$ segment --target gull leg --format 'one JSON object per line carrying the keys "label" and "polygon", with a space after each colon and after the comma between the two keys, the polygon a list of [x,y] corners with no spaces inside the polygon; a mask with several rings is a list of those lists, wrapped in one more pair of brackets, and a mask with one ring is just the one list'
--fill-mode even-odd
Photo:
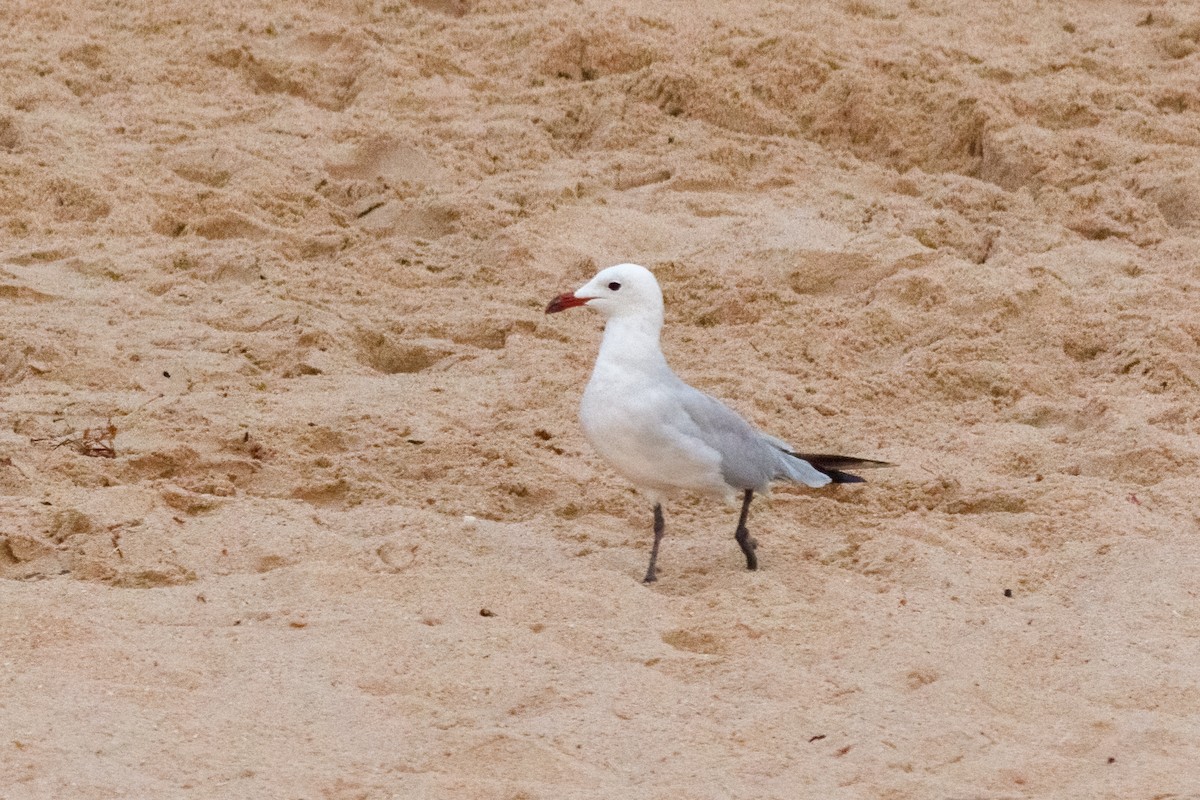
{"label": "gull leg", "polygon": [[747,488],[744,493],[744,498],[735,538],[746,559],[748,570],[757,570],[758,566],[755,551],[757,544],[755,540],[750,537],[746,524],[750,505],[753,495],[753,490]]}
{"label": "gull leg", "polygon": [[665,523],[661,505],[660,503],[656,503],[654,507],[654,539],[652,547],[649,565],[645,576],[643,580],[644,583],[651,583],[657,581],[656,570],[656,564],[660,543],[665,531]]}

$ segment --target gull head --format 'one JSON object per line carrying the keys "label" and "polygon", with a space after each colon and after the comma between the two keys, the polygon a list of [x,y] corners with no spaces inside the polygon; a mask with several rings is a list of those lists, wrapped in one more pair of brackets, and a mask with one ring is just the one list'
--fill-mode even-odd
{"label": "gull head", "polygon": [[546,314],[555,313],[579,306],[585,306],[596,311],[606,318],[629,316],[649,316],[661,319],[663,308],[663,298],[658,282],[649,270],[639,265],[627,263],[604,268],[575,292],[562,294],[552,300],[546,308]]}

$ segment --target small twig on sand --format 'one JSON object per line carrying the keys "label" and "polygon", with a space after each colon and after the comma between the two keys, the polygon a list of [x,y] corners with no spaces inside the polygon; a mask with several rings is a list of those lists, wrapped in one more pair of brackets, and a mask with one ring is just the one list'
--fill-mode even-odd
{"label": "small twig on sand", "polygon": [[106,426],[98,428],[86,428],[80,436],[69,436],[59,441],[53,445],[53,450],[65,445],[69,445],[82,455],[93,457],[116,458],[115,443],[115,437],[118,431],[117,427],[110,419]]}
{"label": "small twig on sand", "polygon": [[[105,426],[94,428],[85,428],[81,435],[69,435],[57,441],[52,445],[52,450],[64,446],[70,446],[82,455],[91,457],[116,458],[115,440],[118,430],[110,415]],[[143,409],[151,403],[163,398],[163,394],[159,393],[121,416],[128,417]],[[37,442],[48,441],[47,439],[35,438],[30,441]]]}

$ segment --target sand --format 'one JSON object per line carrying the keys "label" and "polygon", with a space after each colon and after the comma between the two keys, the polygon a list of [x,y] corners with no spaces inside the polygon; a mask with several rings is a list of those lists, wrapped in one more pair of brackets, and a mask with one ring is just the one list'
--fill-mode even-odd
{"label": "sand", "polygon": [[[1200,798],[1200,12],[1189,2],[858,0],[813,4],[422,0],[7,3],[0,15],[0,707],[0,798]],[[659,584],[640,584],[650,544],[650,507],[587,448],[575,412],[599,340],[600,320],[583,310],[546,318],[544,303],[620,260],[655,269],[668,299],[664,348],[679,374],[801,448],[897,461],[866,484],[821,491],[780,488],[750,518],[763,569],[748,573],[732,537],[737,509],[684,496],[669,505]]]}

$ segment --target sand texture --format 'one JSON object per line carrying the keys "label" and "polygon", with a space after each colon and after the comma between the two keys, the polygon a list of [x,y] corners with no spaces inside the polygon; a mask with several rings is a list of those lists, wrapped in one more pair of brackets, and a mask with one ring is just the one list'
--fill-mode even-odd
{"label": "sand texture", "polygon": [[[1192,2],[861,0],[819,3],[416,0],[8,3],[0,7],[0,799],[31,798],[424,798],[871,799],[1200,798],[1200,8]],[[546,317],[545,302],[621,260],[653,268],[667,297],[664,351],[679,374],[800,448],[896,461],[861,486],[778,490],[751,513],[762,569],[749,573],[733,540],[737,508],[685,496],[669,503],[658,585],[641,584],[651,537],[650,506],[591,452],[575,418],[602,326],[586,309]]]}

